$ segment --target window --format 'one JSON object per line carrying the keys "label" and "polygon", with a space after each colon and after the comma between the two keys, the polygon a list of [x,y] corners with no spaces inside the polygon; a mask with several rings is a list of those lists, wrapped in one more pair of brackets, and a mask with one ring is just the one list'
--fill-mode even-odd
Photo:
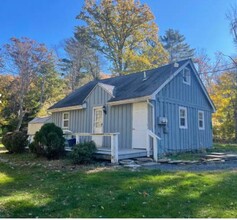
{"label": "window", "polygon": [[187,68],[186,67],[183,71],[183,83],[190,85],[191,83],[191,77],[190,70]]}
{"label": "window", "polygon": [[64,113],[63,114],[62,127],[65,128],[69,128],[69,114],[70,113],[66,112]]}
{"label": "window", "polygon": [[185,107],[179,107],[179,127],[185,129],[187,128],[187,108]]}
{"label": "window", "polygon": [[204,130],[205,129],[204,122],[204,112],[202,111],[198,111],[198,125],[199,129]]}

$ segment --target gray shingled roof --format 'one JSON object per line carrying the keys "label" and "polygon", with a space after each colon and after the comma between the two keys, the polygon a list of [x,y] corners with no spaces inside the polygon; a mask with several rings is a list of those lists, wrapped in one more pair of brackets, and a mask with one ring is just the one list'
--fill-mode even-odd
{"label": "gray shingled roof", "polygon": [[51,116],[47,116],[43,117],[36,117],[32,120],[28,123],[30,124],[45,123],[51,121]]}
{"label": "gray shingled roof", "polygon": [[189,60],[178,61],[180,67],[174,67],[174,64],[169,64],[158,68],[145,71],[147,77],[144,81],[144,71],[122,76],[115,77],[102,80],[92,81],[79,88],[57,103],[48,109],[62,108],[71,106],[82,105],[84,100],[95,86],[99,83],[107,84],[115,87],[114,92],[114,97],[109,100],[109,102],[124,100],[129,99],[142,97],[150,95],[158,89],[172,74]]}

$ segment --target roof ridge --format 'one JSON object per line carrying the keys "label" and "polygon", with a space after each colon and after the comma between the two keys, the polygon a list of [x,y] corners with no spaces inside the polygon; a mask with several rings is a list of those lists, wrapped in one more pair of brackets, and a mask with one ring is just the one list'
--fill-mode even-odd
{"label": "roof ridge", "polygon": [[166,64],[163,65],[155,68],[150,69],[146,69],[138,72],[134,72],[127,74],[119,76],[115,76],[110,78],[98,80],[100,82],[107,81],[105,80],[109,81],[111,78],[115,79],[113,78],[118,78],[127,77],[132,75],[139,74],[143,73],[145,71],[149,71],[156,70],[160,68],[165,67],[170,65],[170,66],[174,64],[174,63],[178,63],[190,60],[192,59],[190,58],[181,60],[177,61],[174,61],[170,63]]}

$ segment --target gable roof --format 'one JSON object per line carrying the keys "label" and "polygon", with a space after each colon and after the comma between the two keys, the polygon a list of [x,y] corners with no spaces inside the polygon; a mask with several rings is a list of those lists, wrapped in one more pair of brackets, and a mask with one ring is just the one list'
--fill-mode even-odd
{"label": "gable roof", "polygon": [[[175,74],[181,71],[188,63],[192,63],[191,59],[188,59],[177,62],[179,65],[175,66],[174,63],[162,66],[161,67],[145,71],[146,76],[144,80],[144,71],[126,75],[105,79],[102,80],[92,81],[79,88],[57,103],[48,109],[66,108],[64,107],[80,106],[89,94],[97,84],[101,86],[111,94],[112,94],[112,98],[107,102],[115,102],[137,98],[139,98],[153,95],[159,88],[163,88],[164,84],[165,84],[173,78]],[[209,96],[207,94],[209,101],[212,103]]]}
{"label": "gable roof", "polygon": [[51,116],[46,116],[42,117],[36,117],[32,120],[28,123],[30,124],[33,124],[44,123],[52,121],[51,120]]}

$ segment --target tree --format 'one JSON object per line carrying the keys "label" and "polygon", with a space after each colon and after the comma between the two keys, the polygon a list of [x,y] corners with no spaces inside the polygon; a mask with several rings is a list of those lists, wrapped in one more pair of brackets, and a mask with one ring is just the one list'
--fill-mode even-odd
{"label": "tree", "polygon": [[169,61],[171,62],[178,61],[183,59],[192,58],[194,55],[194,49],[191,49],[189,45],[186,42],[185,44],[185,39],[184,35],[181,35],[178,30],[170,29],[168,29],[165,33],[165,35],[160,37],[162,43],[164,48],[168,51],[169,55]]}
{"label": "tree", "polygon": [[1,130],[8,131],[12,131],[16,126],[17,122],[17,118],[15,113],[17,113],[18,107],[18,99],[17,101],[18,93],[17,89],[18,83],[18,78],[15,77],[10,75],[4,74],[5,75],[0,75],[0,89],[1,93],[0,114],[0,126]]}
{"label": "tree", "polygon": [[17,107],[17,116],[18,122],[16,127],[16,131],[20,129],[25,115],[30,110],[37,112],[42,105],[45,100],[46,83],[49,76],[49,69],[54,68],[54,64],[52,54],[43,44],[40,44],[35,41],[28,38],[23,38],[19,39],[15,38],[11,38],[11,42],[4,46],[5,50],[5,65],[11,72],[16,74],[15,82],[15,86],[17,89],[16,99]]}
{"label": "tree", "polygon": [[[77,18],[86,24],[77,27],[76,36],[82,42],[92,48],[94,48],[104,54],[108,60],[112,62],[113,66],[113,71],[118,73],[121,75],[128,72],[131,65],[136,65],[131,62],[134,60],[135,63],[142,62],[146,68],[154,65],[153,63],[160,65],[166,62],[166,54],[157,36],[158,28],[154,21],[154,17],[148,6],[137,1],[131,0],[122,1],[118,0],[101,0],[100,4],[96,4],[96,1],[92,0],[86,0],[85,5],[83,9]],[[146,47],[151,41],[154,42],[152,50],[154,50],[156,55],[155,60],[151,60],[148,58],[146,53],[147,49]],[[141,69],[139,65],[136,69],[137,70]],[[142,56],[145,57],[143,60]]]}
{"label": "tree", "polygon": [[229,22],[230,29],[231,35],[232,33],[234,43],[237,44],[237,7],[236,5],[232,5],[229,9],[227,13],[226,12],[226,17]]}
{"label": "tree", "polygon": [[70,38],[65,41],[65,49],[67,56],[67,58],[65,58],[61,59],[61,69],[64,73],[65,78],[68,82],[69,86],[72,91],[81,85],[81,79],[86,77],[87,75],[90,80],[93,79],[97,79],[99,78],[100,66],[100,62],[99,57],[95,50],[81,43],[78,39],[74,38]]}
{"label": "tree", "polygon": [[217,108],[217,112],[213,115],[214,133],[215,137],[219,140],[230,141],[237,141],[237,124],[235,119],[237,116],[237,104],[236,100],[237,94],[237,86],[235,83],[236,72],[224,72],[218,76],[215,84],[212,85],[212,88],[213,92],[211,95],[211,97],[215,104]]}

